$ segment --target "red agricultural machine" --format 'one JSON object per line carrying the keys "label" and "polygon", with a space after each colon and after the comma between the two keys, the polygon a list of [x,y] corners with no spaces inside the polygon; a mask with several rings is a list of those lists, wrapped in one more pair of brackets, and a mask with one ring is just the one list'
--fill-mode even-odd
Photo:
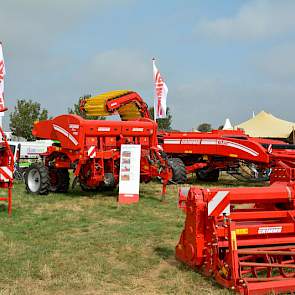
{"label": "red agricultural machine", "polygon": [[8,214],[11,215],[12,211],[12,197],[13,179],[14,163],[14,159],[13,154],[7,141],[6,136],[3,131],[1,127],[0,128],[0,135],[1,139],[0,144],[0,188],[7,189],[7,196],[0,196],[0,201],[4,201],[8,203]]}
{"label": "red agricultural machine", "polygon": [[[282,151],[287,154],[294,154],[295,145],[286,144],[282,141],[252,138],[248,136],[241,130],[228,131],[224,130],[214,130],[211,132],[166,132],[158,131],[158,141],[164,153],[168,156],[168,160],[173,172],[172,182],[177,183],[186,183],[188,174],[195,173],[198,179],[204,181],[218,181],[220,171],[225,171],[234,177],[240,180],[253,181],[261,181],[268,180],[273,162],[268,155],[268,147],[277,152]],[[131,121],[143,119],[151,120],[147,105],[139,95],[135,92],[124,90],[120,90],[90,98],[81,102],[81,108],[88,115],[96,116],[101,115],[107,116],[108,115],[118,114],[122,121]]]}
{"label": "red agricultural machine", "polygon": [[279,141],[261,140],[248,137],[243,131],[213,131],[208,133],[186,132],[159,132],[156,124],[150,117],[146,103],[136,92],[125,90],[119,90],[84,99],[80,103],[80,109],[88,116],[100,116],[119,115],[122,121],[114,121],[86,120],[73,115],[63,115],[50,120],[36,123],[33,132],[36,137],[46,139],[56,140],[60,142],[57,146],[49,148],[44,155],[44,165],[33,165],[27,174],[26,181],[27,189],[32,192],[46,194],[49,190],[66,192],[69,186],[68,169],[73,169],[76,180],[80,182],[82,189],[91,190],[103,187],[114,187],[118,184],[119,158],[121,144],[132,143],[138,143],[142,145],[141,177],[142,181],[148,181],[152,178],[159,177],[163,179],[164,184],[169,180],[175,183],[185,183],[187,179],[187,174],[195,172],[199,179],[207,181],[217,181],[220,171],[224,170],[239,179],[254,180],[258,181],[267,180],[274,164],[267,151],[269,147],[278,152],[283,149],[284,153],[293,154],[294,145],[288,145]]}
{"label": "red agricultural machine", "polygon": [[274,152],[295,155],[295,145],[288,144],[282,141],[252,138],[248,136],[241,130],[214,130],[211,132],[170,132],[159,134],[159,140],[165,153],[170,157],[177,158],[185,164],[187,174],[196,173],[197,178],[202,181],[217,181],[219,177],[220,171],[225,171],[239,180],[261,182],[269,179],[270,170],[274,163],[273,157],[269,157],[268,148]]}
{"label": "red agricultural machine", "polygon": [[210,188],[204,189],[195,187],[179,189],[179,206],[186,211],[185,225],[176,248],[176,258],[207,276],[214,277],[219,284],[242,294],[266,294],[289,293],[295,292],[295,156],[278,153],[269,154],[271,161],[276,162],[270,177],[270,187],[224,188]]}
{"label": "red agricultural machine", "polygon": [[[29,192],[40,194],[46,194],[50,191],[59,192],[66,192],[69,187],[69,169],[73,170],[75,178],[73,185],[79,182],[82,190],[95,190],[103,188],[114,188],[118,183],[119,176],[120,148],[122,144],[141,144],[141,181],[147,182],[156,177],[162,178],[164,186],[162,190],[173,175],[167,159],[158,147],[157,136],[157,123],[147,118],[137,118],[135,112],[148,110],[143,108],[133,107],[133,104],[129,104],[125,107],[123,102],[120,114],[122,118],[128,117],[129,121],[88,120],[76,115],[61,115],[49,120],[36,122],[33,129],[33,135],[39,138],[54,140],[60,142],[47,148],[47,152],[43,154],[43,163],[31,165],[26,174],[26,187]],[[101,116],[109,115],[108,106],[112,108],[112,100],[122,97],[130,96],[137,97],[136,93],[128,91],[116,91],[85,99],[81,104],[81,108],[89,115]],[[136,117],[133,120],[133,113]]]}

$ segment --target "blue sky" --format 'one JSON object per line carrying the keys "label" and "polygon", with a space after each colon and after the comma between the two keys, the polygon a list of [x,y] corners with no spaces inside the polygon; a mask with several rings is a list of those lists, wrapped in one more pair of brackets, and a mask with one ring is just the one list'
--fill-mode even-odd
{"label": "blue sky", "polygon": [[157,58],[157,65],[165,79],[169,89],[168,104],[172,111],[174,128],[188,130],[203,122],[208,122],[218,128],[227,116],[236,124],[252,116],[252,111],[258,112],[264,110],[291,121],[295,121],[293,110],[295,87],[293,82],[295,74],[295,20],[294,16],[295,4],[294,0],[220,1],[166,1],[104,0],[54,0],[50,1],[28,0],[12,0],[1,3],[0,18],[0,39],[3,43],[7,74],[6,79],[6,99],[8,107],[12,110],[17,99],[23,98],[38,101],[53,115],[65,113],[81,95],[90,93],[94,95],[105,91],[117,89],[131,89],[139,92],[151,106],[153,97],[152,72],[152,57]]}

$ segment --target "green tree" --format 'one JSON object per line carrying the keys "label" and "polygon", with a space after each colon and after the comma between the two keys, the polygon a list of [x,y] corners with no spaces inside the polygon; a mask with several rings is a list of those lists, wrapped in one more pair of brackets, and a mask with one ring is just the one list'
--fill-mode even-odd
{"label": "green tree", "polygon": [[207,123],[203,123],[199,125],[197,129],[198,131],[203,132],[207,132],[212,131],[212,127],[211,124]]}
{"label": "green tree", "polygon": [[80,110],[80,101],[87,98],[89,98],[92,96],[89,94],[87,95],[85,95],[79,98],[78,102],[74,104],[73,108],[68,108],[68,113],[71,114],[75,114],[80,116],[85,119],[96,120],[103,120],[107,119],[103,116],[87,116],[85,112]]}
{"label": "green tree", "polygon": [[[157,119],[158,126],[159,130],[163,130],[167,131],[172,130],[172,116],[170,112],[170,108],[168,107],[167,106],[166,117],[166,118],[161,119]],[[150,115],[151,119],[154,119],[154,107],[150,107],[149,110]]]}
{"label": "green tree", "polygon": [[28,140],[32,140],[35,138],[32,134],[32,130],[34,122],[40,120],[46,120],[48,117],[48,111],[45,109],[41,109],[40,103],[34,102],[31,100],[26,100],[22,99],[18,100],[13,112],[10,115],[10,122],[9,126],[14,135],[18,137],[22,137]]}

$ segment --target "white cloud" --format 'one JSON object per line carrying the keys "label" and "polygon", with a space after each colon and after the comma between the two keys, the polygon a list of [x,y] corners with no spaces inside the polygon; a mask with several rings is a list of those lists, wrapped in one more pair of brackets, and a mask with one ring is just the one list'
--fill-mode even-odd
{"label": "white cloud", "polygon": [[278,1],[276,0],[256,0],[254,1],[248,1],[244,3],[236,14],[230,17],[224,17],[213,20],[204,19],[197,24],[195,28],[195,33],[209,38],[248,40],[264,39],[267,38],[290,32],[290,31],[294,32],[295,24],[294,12],[295,10],[295,1],[291,0]]}

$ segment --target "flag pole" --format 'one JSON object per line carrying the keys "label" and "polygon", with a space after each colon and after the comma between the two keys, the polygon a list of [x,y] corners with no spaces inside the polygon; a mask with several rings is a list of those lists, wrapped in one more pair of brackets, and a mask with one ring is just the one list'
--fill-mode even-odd
{"label": "flag pole", "polygon": [[154,120],[156,123],[156,95],[155,82],[154,71],[155,59],[153,56],[152,60],[153,66],[153,77],[154,93],[153,103],[154,107]]}
{"label": "flag pole", "polygon": [[[3,122],[4,112],[0,112],[0,128],[3,128]],[[3,48],[2,44],[3,44],[1,40],[0,42],[0,46],[2,53],[3,60],[4,62],[3,52]],[[2,82],[4,85],[4,74],[3,77],[3,82]],[[4,94],[0,94],[1,95],[5,96],[4,95]],[[4,101],[4,96],[3,98],[3,103]]]}

